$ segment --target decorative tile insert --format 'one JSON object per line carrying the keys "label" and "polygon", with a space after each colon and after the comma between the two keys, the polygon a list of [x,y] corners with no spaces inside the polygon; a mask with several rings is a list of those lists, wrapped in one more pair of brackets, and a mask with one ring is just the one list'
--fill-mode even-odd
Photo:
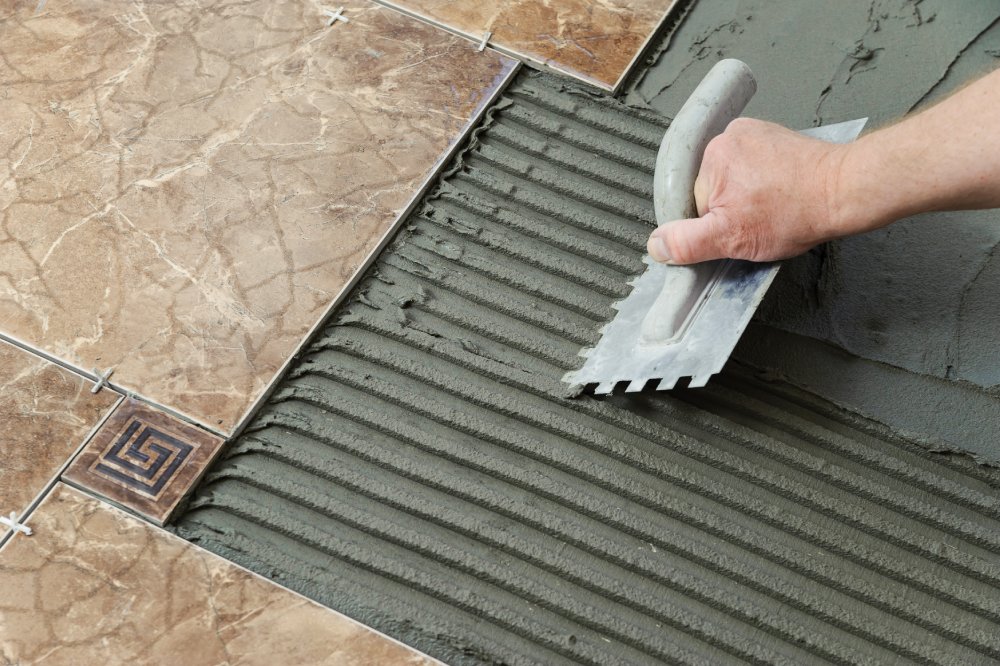
{"label": "decorative tile insert", "polygon": [[332,610],[326,609],[179,538],[60,483],[30,517],[34,536],[13,538],[0,551],[0,663],[22,666],[132,665],[241,666],[303,665],[332,666],[430,665],[438,663]]}
{"label": "decorative tile insert", "polygon": [[676,0],[378,0],[386,4],[442,24],[476,39],[489,35],[489,43],[539,63],[545,64],[608,90],[614,89],[628,72],[630,65],[643,49],[674,4]]}
{"label": "decorative tile insert", "polygon": [[165,524],[180,501],[202,475],[223,444],[222,439],[130,398],[120,406],[64,474],[64,480],[96,492],[121,505],[132,509],[160,525]]}
{"label": "decorative tile insert", "polygon": [[[114,368],[113,382],[223,432],[233,429],[442,160],[517,65],[515,61],[393,10],[362,0],[338,0],[334,3],[265,0],[188,2],[113,0],[34,1],[0,2],[0,330],[83,368]],[[323,8],[342,9],[347,22],[332,20]]]}
{"label": "decorative tile insert", "polygon": [[[91,393],[91,382],[19,347],[0,341],[0,515],[7,516],[11,511],[20,516],[59,472],[121,396],[106,387],[96,394]],[[0,525],[0,538],[9,530],[6,526]]]}

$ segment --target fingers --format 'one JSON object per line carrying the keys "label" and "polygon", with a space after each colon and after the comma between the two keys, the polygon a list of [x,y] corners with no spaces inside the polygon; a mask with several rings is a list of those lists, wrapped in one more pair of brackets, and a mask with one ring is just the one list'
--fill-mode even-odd
{"label": "fingers", "polygon": [[725,257],[726,253],[720,243],[719,222],[715,213],[710,212],[701,218],[678,220],[664,224],[653,232],[647,242],[647,251],[653,259],[659,262],[677,265],[691,264]]}

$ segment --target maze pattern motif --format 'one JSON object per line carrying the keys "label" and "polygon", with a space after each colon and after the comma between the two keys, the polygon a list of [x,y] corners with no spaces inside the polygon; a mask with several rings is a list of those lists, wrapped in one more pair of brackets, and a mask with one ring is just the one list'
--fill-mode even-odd
{"label": "maze pattern motif", "polygon": [[137,400],[131,398],[123,401],[62,475],[63,480],[104,497],[147,518],[156,524],[164,525],[219,452],[224,442],[222,438]]}
{"label": "maze pattern motif", "polygon": [[91,468],[93,472],[121,482],[156,499],[193,451],[193,446],[136,419],[132,421],[122,434]]}

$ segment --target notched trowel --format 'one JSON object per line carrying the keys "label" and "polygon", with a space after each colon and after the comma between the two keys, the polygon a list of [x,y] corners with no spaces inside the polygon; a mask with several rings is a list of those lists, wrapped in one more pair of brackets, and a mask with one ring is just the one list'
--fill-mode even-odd
{"label": "notched trowel", "polygon": [[[645,257],[646,271],[632,282],[631,295],[612,306],[618,313],[604,328],[597,346],[580,352],[587,359],[580,369],[566,373],[562,380],[573,386],[572,395],[596,384],[594,393],[607,394],[626,381],[625,392],[635,392],[651,386],[657,390],[671,390],[681,378],[691,377],[689,387],[704,387],[712,375],[721,371],[778,271],[780,264],[730,260],[713,261],[691,266],[667,266]],[[756,90],[756,82],[747,64],[730,58],[715,65],[691,95],[665,133],[657,157],[654,178],[654,207],[658,225],[674,220],[697,217],[693,189],[706,145],[743,111]],[[801,133],[827,141],[845,143],[858,137],[868,118],[806,130]]]}

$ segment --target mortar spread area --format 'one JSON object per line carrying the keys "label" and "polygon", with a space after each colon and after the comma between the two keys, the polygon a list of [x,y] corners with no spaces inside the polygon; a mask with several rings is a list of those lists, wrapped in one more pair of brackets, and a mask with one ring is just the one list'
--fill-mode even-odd
{"label": "mortar spread area", "polygon": [[714,664],[745,663],[984,664],[1000,660],[1000,472],[961,456],[940,456],[791,388],[730,368],[706,389],[630,397],[565,399],[561,376],[580,364],[579,349],[591,346],[642,265],[640,259],[652,221],[652,174],[664,119],[535,72],[524,72],[513,84],[452,166],[316,339],[305,349],[251,425],[210,471],[174,529],[184,537],[451,664]]}

